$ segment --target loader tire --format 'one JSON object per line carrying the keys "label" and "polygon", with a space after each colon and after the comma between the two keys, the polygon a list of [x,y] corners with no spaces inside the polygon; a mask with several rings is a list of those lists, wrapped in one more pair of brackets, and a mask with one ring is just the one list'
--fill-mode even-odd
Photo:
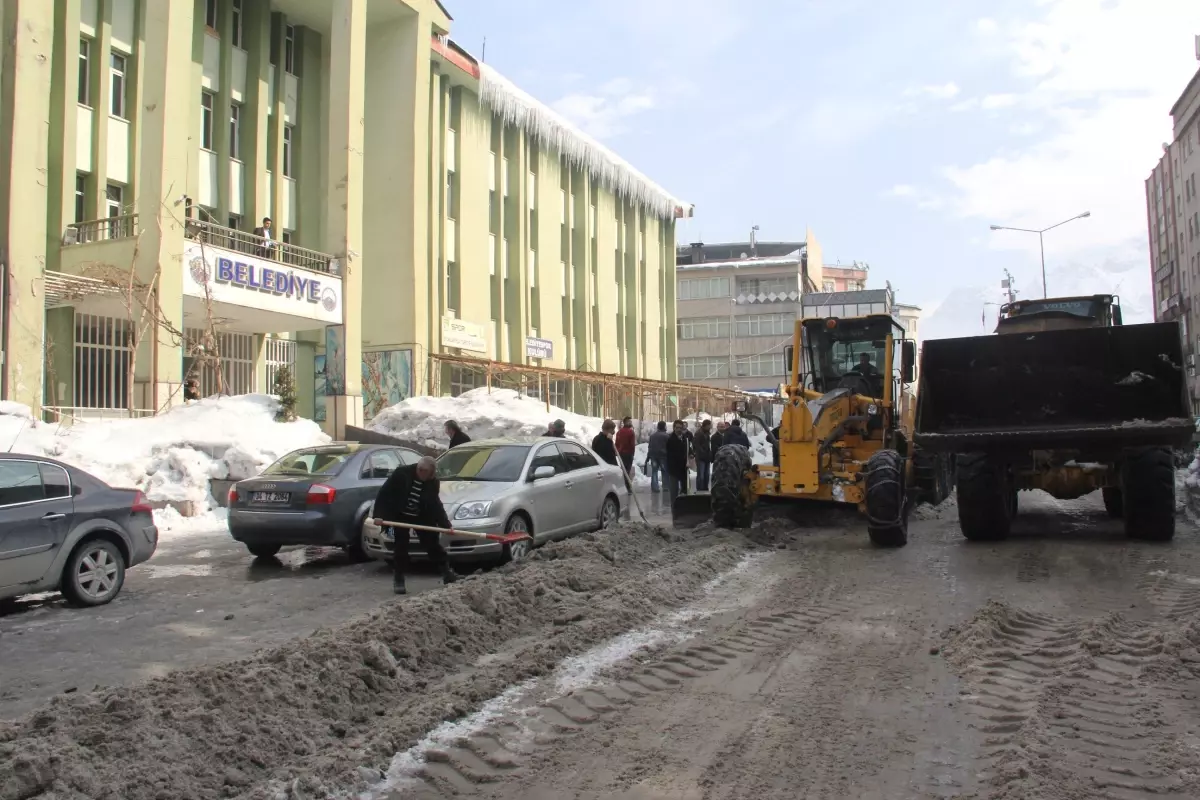
{"label": "loader tire", "polygon": [[965,538],[971,541],[999,541],[1007,538],[1015,510],[1015,493],[1011,487],[1007,469],[1000,463],[982,453],[968,453],[957,455],[956,486],[960,529]]}
{"label": "loader tire", "polygon": [[872,455],[866,464],[865,501],[869,536],[873,544],[883,547],[901,547],[907,543],[907,507],[904,480],[905,461],[896,450],[881,450]]}
{"label": "loader tire", "polygon": [[719,527],[730,529],[749,528],[753,521],[753,505],[750,493],[750,475],[752,460],[748,449],[739,444],[721,446],[714,459],[710,492],[714,524]]}
{"label": "loader tire", "polygon": [[1123,497],[1121,488],[1117,487],[1104,487],[1102,490],[1102,496],[1105,509],[1109,517],[1116,519],[1123,518]]}
{"label": "loader tire", "polygon": [[917,503],[926,503],[932,506],[939,506],[953,492],[954,480],[954,467],[952,457],[946,454],[937,453],[915,446],[912,451],[914,486]]}
{"label": "loader tire", "polygon": [[1127,452],[1122,465],[1122,493],[1125,531],[1130,538],[1163,542],[1171,540],[1175,533],[1175,479],[1174,456],[1170,448],[1152,447]]}

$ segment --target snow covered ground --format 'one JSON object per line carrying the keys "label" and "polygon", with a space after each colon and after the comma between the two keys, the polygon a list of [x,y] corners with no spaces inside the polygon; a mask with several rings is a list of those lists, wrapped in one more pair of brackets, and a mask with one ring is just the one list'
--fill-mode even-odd
{"label": "snow covered ground", "polygon": [[[152,502],[191,503],[199,512],[211,512],[215,507],[209,492],[209,479],[244,479],[255,475],[279,457],[292,450],[330,441],[315,422],[306,419],[288,423],[274,421],[278,401],[267,395],[213,397],[173,409],[156,417],[119,420],[80,421],[68,426],[34,419],[28,407],[14,403],[0,403],[0,445],[10,452],[49,456],[83,469],[114,486],[142,489]],[[169,531],[221,523],[214,513],[203,513],[204,518],[184,523],[179,514],[169,510],[158,513],[159,522]]]}

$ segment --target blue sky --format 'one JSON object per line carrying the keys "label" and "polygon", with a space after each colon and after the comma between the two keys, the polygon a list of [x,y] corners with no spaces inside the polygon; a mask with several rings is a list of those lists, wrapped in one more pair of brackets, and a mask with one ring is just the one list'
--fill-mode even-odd
{"label": "blue sky", "polygon": [[696,218],[680,226],[679,241],[744,240],[755,223],[763,239],[801,239],[809,226],[823,246],[826,262],[867,261],[875,287],[890,280],[900,299],[926,308],[925,336],[980,333],[986,303],[998,299],[1003,268],[1010,269],[1023,296],[1041,296],[1037,236],[989,231],[989,223],[1040,229],[1087,210],[1093,215],[1045,235],[1050,293],[1118,291],[1135,319],[1151,317],[1144,181],[1171,137],[1169,109],[1198,67],[1193,36],[1200,33],[1200,0],[666,0],[446,0],[455,19],[450,36],[478,57],[486,46],[486,62],[608,145],[666,189],[696,205]]}

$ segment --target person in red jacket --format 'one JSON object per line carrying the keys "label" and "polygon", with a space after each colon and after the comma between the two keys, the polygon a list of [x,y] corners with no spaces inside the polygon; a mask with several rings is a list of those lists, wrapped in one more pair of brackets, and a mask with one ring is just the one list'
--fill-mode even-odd
{"label": "person in red jacket", "polygon": [[636,435],[634,431],[632,418],[627,416],[623,419],[621,428],[617,433],[615,439],[615,447],[625,473],[629,480],[627,487],[632,493],[633,471],[633,463],[636,447]]}

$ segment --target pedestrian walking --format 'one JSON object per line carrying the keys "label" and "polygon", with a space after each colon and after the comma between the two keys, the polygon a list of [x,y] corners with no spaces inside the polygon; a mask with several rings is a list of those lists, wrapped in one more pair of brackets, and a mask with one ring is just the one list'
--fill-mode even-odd
{"label": "pedestrian walking", "polygon": [[[411,529],[403,527],[403,523],[449,529],[451,525],[440,499],[440,483],[436,474],[436,465],[433,458],[426,456],[413,465],[403,465],[395,469],[379,490],[374,507],[374,523],[392,533],[394,542],[394,566],[393,590],[396,595],[406,595],[405,575],[410,565],[409,549]],[[444,584],[452,583],[459,578],[449,564],[446,553],[440,542],[440,534],[417,529],[417,538],[433,564],[440,569]],[[394,527],[386,523],[402,523]]]}
{"label": "pedestrian walking", "polygon": [[449,439],[449,449],[471,442],[470,437],[463,431],[457,422],[453,420],[449,420],[444,425],[444,430]]}
{"label": "pedestrian walking", "polygon": [[612,438],[615,432],[615,422],[607,418],[602,424],[601,432],[592,440],[592,450],[604,461],[614,466],[618,466],[618,459]]}
{"label": "pedestrian walking", "polygon": [[667,452],[666,461],[666,469],[669,499],[673,503],[676,498],[682,494],[686,494],[685,488],[688,481],[690,453],[690,448],[685,434],[686,424],[681,420],[676,420],[673,426],[672,434],[668,437],[666,445]]}
{"label": "pedestrian walking", "polygon": [[651,480],[651,493],[660,493],[659,482],[659,476],[664,474],[667,456],[667,443],[671,435],[667,430],[666,421],[658,421],[655,432],[651,436],[649,441],[647,463]]}
{"label": "pedestrian walking", "polygon": [[548,437],[559,438],[565,438],[565,421],[558,419],[551,423],[544,435]]}
{"label": "pedestrian walking", "polygon": [[730,424],[723,439],[724,445],[737,444],[749,449],[751,445],[749,438],[741,426],[740,420],[734,419]]}
{"label": "pedestrian walking", "polygon": [[712,464],[714,460],[711,444],[712,432],[712,419],[706,419],[701,424],[699,430],[695,433],[693,446],[697,469],[697,492],[709,492]]}
{"label": "pedestrian walking", "polygon": [[628,490],[631,494],[633,490],[633,465],[636,448],[636,435],[634,431],[632,418],[627,416],[623,419],[621,428],[617,432],[615,438],[615,449],[620,459],[622,468],[629,479]]}

